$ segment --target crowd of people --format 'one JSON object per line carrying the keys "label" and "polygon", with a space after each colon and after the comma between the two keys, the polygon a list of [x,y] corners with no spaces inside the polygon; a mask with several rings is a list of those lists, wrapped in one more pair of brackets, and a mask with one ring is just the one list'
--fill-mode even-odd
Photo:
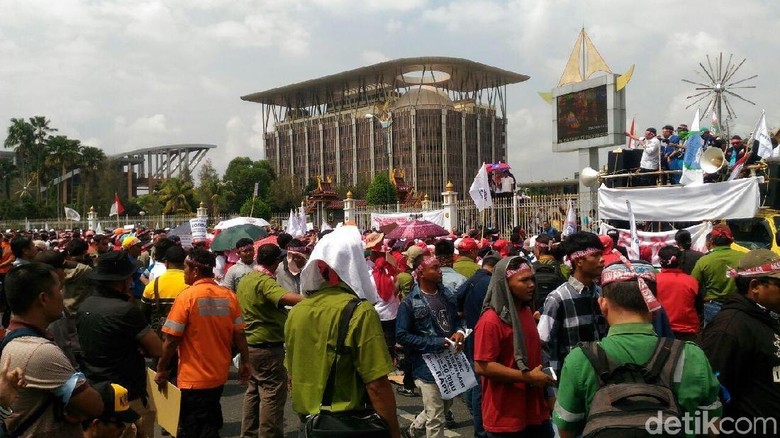
{"label": "crowd of people", "polygon": [[[650,127],[645,130],[644,136],[637,138],[637,147],[643,149],[639,168],[637,170],[638,176],[634,178],[633,185],[638,186],[649,186],[658,184],[679,184],[682,174],[684,158],[686,151],[686,141],[691,133],[687,124],[680,124],[676,129],[671,125],[664,125],[660,135],[654,127]],[[736,169],[734,177],[743,177],[749,175],[750,171],[745,166],[757,163],[761,158],[758,154],[758,141],[754,139],[753,144],[748,144],[749,139],[744,139],[738,135],[732,135],[730,139],[721,137],[712,133],[708,127],[702,127],[699,131],[702,140],[701,153],[713,147],[723,151],[723,161],[719,171],[706,175],[705,182],[712,182],[723,181],[730,177],[732,171]],[[777,147],[777,139],[772,137],[772,148]],[[659,175],[658,170],[668,172]],[[625,135],[632,137],[629,133]]]}
{"label": "crowd of people", "polygon": [[[164,231],[118,229],[112,232],[5,233],[0,258],[4,335],[0,360],[0,425],[7,436],[83,437],[155,436],[156,410],[146,386],[174,384],[182,393],[177,437],[218,437],[223,424],[220,400],[232,365],[245,385],[241,426],[241,437],[283,437],[286,423],[299,422],[302,436],[317,436],[318,415],[355,412],[375,420],[386,436],[443,437],[453,399],[444,396],[425,357],[426,353],[464,352],[478,381],[462,395],[471,414],[475,437],[571,437],[607,432],[647,431],[653,416],[662,416],[658,427],[672,427],[671,417],[685,425],[669,435],[708,434],[706,421],[686,429],[684,418],[709,418],[727,436],[739,419],[769,419],[767,435],[777,434],[780,399],[780,255],[761,249],[743,253],[729,248],[734,239],[727,224],[714,224],[704,255],[691,249],[691,233],[678,231],[675,243],[659,250],[660,270],[643,259],[630,260],[614,229],[606,236],[579,230],[564,237],[546,221],[533,237],[517,227],[508,239],[476,230],[437,238],[389,239],[379,230],[360,231],[354,224],[296,237],[274,229],[261,243],[240,238],[231,252],[211,252],[206,241],[187,249]],[[420,397],[423,408],[409,425],[400,427],[395,396]],[[403,383],[394,390],[388,376],[403,372]],[[298,419],[284,418],[288,396]]]}

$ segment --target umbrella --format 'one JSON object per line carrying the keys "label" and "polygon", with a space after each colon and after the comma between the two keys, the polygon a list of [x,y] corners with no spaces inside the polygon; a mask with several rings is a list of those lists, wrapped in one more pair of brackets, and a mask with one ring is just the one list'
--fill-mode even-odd
{"label": "umbrella", "polygon": [[385,238],[392,239],[420,239],[424,238],[448,235],[450,233],[442,227],[429,221],[423,220],[416,220],[400,225],[384,236]]}
{"label": "umbrella", "polygon": [[233,227],[238,225],[242,225],[249,224],[258,226],[262,227],[271,225],[267,221],[261,218],[247,217],[238,217],[222,221],[217,224],[214,228],[216,230],[222,230]]}
{"label": "umbrella", "polygon": [[211,251],[228,251],[234,249],[237,242],[243,238],[248,238],[254,241],[259,238],[266,236],[268,232],[263,228],[257,225],[246,224],[242,225],[239,225],[223,230],[214,239],[211,244]]}
{"label": "umbrella", "polygon": [[506,170],[510,170],[511,168],[507,163],[503,162],[498,162],[500,163],[489,163],[485,164],[485,168],[487,171]]}
{"label": "umbrella", "polygon": [[258,250],[260,246],[267,244],[277,244],[278,235],[269,235],[267,236],[259,239],[254,242],[254,248],[256,252]]}

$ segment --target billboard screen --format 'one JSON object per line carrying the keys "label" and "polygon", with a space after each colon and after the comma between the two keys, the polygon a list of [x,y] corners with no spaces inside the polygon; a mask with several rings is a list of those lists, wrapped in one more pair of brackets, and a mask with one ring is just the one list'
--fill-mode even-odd
{"label": "billboard screen", "polygon": [[584,140],[606,136],[609,132],[608,125],[607,84],[557,96],[556,106],[557,110],[557,143],[565,143],[580,140]]}

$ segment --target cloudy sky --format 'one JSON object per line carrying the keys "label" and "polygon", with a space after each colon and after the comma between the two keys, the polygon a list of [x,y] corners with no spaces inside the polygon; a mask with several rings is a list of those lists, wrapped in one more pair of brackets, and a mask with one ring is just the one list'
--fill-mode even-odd
{"label": "cloudy sky", "polygon": [[409,0],[0,0],[0,127],[5,130],[11,117],[47,116],[61,133],[111,153],[175,143],[213,143],[219,147],[208,156],[221,171],[235,155],[263,158],[260,106],[239,100],[242,95],[392,59],[419,56],[449,56],[465,58],[531,76],[529,81],[508,87],[509,159],[520,182],[570,178],[578,169],[577,153],[551,153],[551,107],[536,95],[555,87],[580,29],[583,25],[613,71],[620,74],[636,63],[635,75],[627,88],[627,114],[636,116],[638,128],[691,122],[695,108],[686,110],[693,87],[680,79],[704,80],[697,64],[721,52],[737,61],[748,58],[736,76],[737,80],[756,74],[753,90],[738,90],[756,106],[732,99],[737,115],[732,132],[748,134],[765,108],[770,129],[780,127],[780,62],[776,52],[780,3],[775,0],[708,1],[692,0],[615,1],[601,0],[457,0],[453,1]]}

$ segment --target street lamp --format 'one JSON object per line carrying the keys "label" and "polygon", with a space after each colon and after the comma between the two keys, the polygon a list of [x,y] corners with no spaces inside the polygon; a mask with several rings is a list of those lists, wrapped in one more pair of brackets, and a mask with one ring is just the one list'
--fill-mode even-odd
{"label": "street lamp", "polygon": [[392,179],[393,167],[393,153],[389,135],[389,128],[392,123],[392,114],[388,111],[379,116],[369,113],[365,114],[365,118],[376,120],[378,121],[383,131],[383,141],[384,141],[388,158],[388,171]]}

